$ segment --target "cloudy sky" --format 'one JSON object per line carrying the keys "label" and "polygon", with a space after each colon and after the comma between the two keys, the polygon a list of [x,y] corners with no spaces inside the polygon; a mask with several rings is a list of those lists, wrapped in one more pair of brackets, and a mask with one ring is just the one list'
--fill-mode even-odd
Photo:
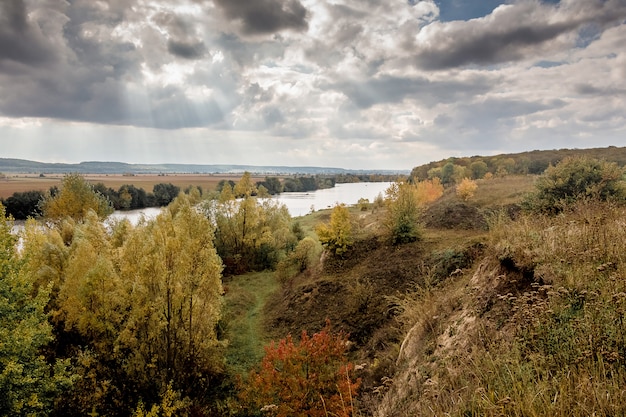
{"label": "cloudy sky", "polygon": [[117,161],[135,163],[174,163],[332,166],[359,169],[405,169],[451,156],[488,155],[537,149],[626,146],[626,0],[175,0],[0,0],[0,156],[50,162]]}

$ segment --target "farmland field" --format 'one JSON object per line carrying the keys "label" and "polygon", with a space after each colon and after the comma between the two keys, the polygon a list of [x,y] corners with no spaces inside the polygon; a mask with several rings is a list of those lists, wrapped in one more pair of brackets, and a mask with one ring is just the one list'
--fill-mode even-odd
{"label": "farmland field", "polygon": [[[154,185],[160,183],[170,183],[183,189],[191,185],[201,187],[203,191],[214,190],[221,180],[232,180],[236,182],[241,178],[241,174],[170,174],[166,175],[148,174],[127,175],[117,174],[85,174],[85,179],[94,184],[102,183],[107,187],[117,190],[124,184],[131,184],[138,188],[142,188],[147,192],[152,192]],[[37,175],[21,174],[10,174],[0,179],[0,197],[5,199],[17,192],[36,190],[46,191],[51,187],[60,185],[64,175],[51,174],[41,177]],[[253,176],[251,180],[256,181],[264,180],[265,176]]]}

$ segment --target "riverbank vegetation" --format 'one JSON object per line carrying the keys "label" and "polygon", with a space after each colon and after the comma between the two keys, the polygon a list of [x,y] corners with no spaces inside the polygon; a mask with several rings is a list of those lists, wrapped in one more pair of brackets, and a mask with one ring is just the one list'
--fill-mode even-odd
{"label": "riverbank vegetation", "polygon": [[64,185],[41,206],[45,222],[27,221],[19,248],[4,207],[0,204],[0,386],[2,415],[229,416],[602,415],[618,415],[626,412],[626,398],[621,387],[626,383],[626,336],[621,325],[626,311],[626,219],[624,170],[618,164],[587,158],[566,158],[539,176],[498,174],[456,183],[472,184],[470,193],[437,177],[395,183],[376,203],[362,202],[355,207],[338,206],[293,220],[282,206],[258,200],[259,186],[246,175],[208,199],[197,188],[178,194],[154,221],[102,223],[109,209],[100,193],[78,176],[68,176]]}

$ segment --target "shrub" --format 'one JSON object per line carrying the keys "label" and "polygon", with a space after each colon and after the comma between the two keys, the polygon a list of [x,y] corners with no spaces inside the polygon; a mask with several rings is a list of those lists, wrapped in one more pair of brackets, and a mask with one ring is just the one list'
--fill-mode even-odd
{"label": "shrub", "polygon": [[550,166],[538,180],[536,184],[536,192],[528,197],[524,203],[526,208],[536,211],[557,214],[576,201],[585,199],[605,201],[624,201],[626,197],[626,187],[623,177],[624,171],[617,164],[585,157],[566,158],[555,166]]}
{"label": "shrub", "polygon": [[419,220],[422,209],[422,203],[420,200],[417,188],[411,184],[407,183],[394,183],[387,191],[387,212],[386,225],[390,232],[391,240],[394,245],[413,242],[419,239],[421,235],[421,228]]}
{"label": "shrub", "polygon": [[325,247],[333,254],[341,257],[348,251],[352,244],[352,229],[349,211],[345,205],[341,204],[337,204],[332,210],[330,220],[330,224],[321,224],[316,227],[316,232],[321,243]]}
{"label": "shrub", "polygon": [[[273,343],[267,348],[259,371],[251,373],[247,382],[240,384],[242,388],[240,398],[244,407],[248,408],[249,415],[300,416],[351,416],[353,411],[353,400],[360,384],[360,380],[352,381],[350,376],[354,365],[346,361],[347,337],[343,332],[336,334],[330,333],[330,325],[328,321],[326,325],[320,332],[310,336],[304,330],[300,342],[296,344],[290,336],[282,340],[277,344]],[[273,413],[262,414],[269,411]]]}
{"label": "shrub", "polygon": [[456,187],[456,194],[462,201],[467,201],[473,197],[478,186],[475,181],[468,178],[464,178]]}

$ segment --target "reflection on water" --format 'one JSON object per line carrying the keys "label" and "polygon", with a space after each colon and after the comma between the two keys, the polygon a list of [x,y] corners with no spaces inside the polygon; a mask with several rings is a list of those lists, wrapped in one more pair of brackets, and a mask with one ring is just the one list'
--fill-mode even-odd
{"label": "reflection on water", "polygon": [[129,220],[131,224],[136,225],[142,217],[148,220],[153,219],[161,212],[161,208],[157,207],[150,207],[136,210],[116,211],[107,218],[112,221],[125,219]]}
{"label": "reflection on water", "polygon": [[353,205],[357,204],[359,199],[364,198],[372,202],[380,192],[384,195],[385,190],[392,184],[389,182],[366,182],[362,183],[358,183],[338,184],[333,188],[303,193],[283,193],[273,197],[273,199],[286,205],[292,217],[298,217],[308,214],[312,209],[319,210],[333,207],[336,203],[343,203],[347,205]]}

